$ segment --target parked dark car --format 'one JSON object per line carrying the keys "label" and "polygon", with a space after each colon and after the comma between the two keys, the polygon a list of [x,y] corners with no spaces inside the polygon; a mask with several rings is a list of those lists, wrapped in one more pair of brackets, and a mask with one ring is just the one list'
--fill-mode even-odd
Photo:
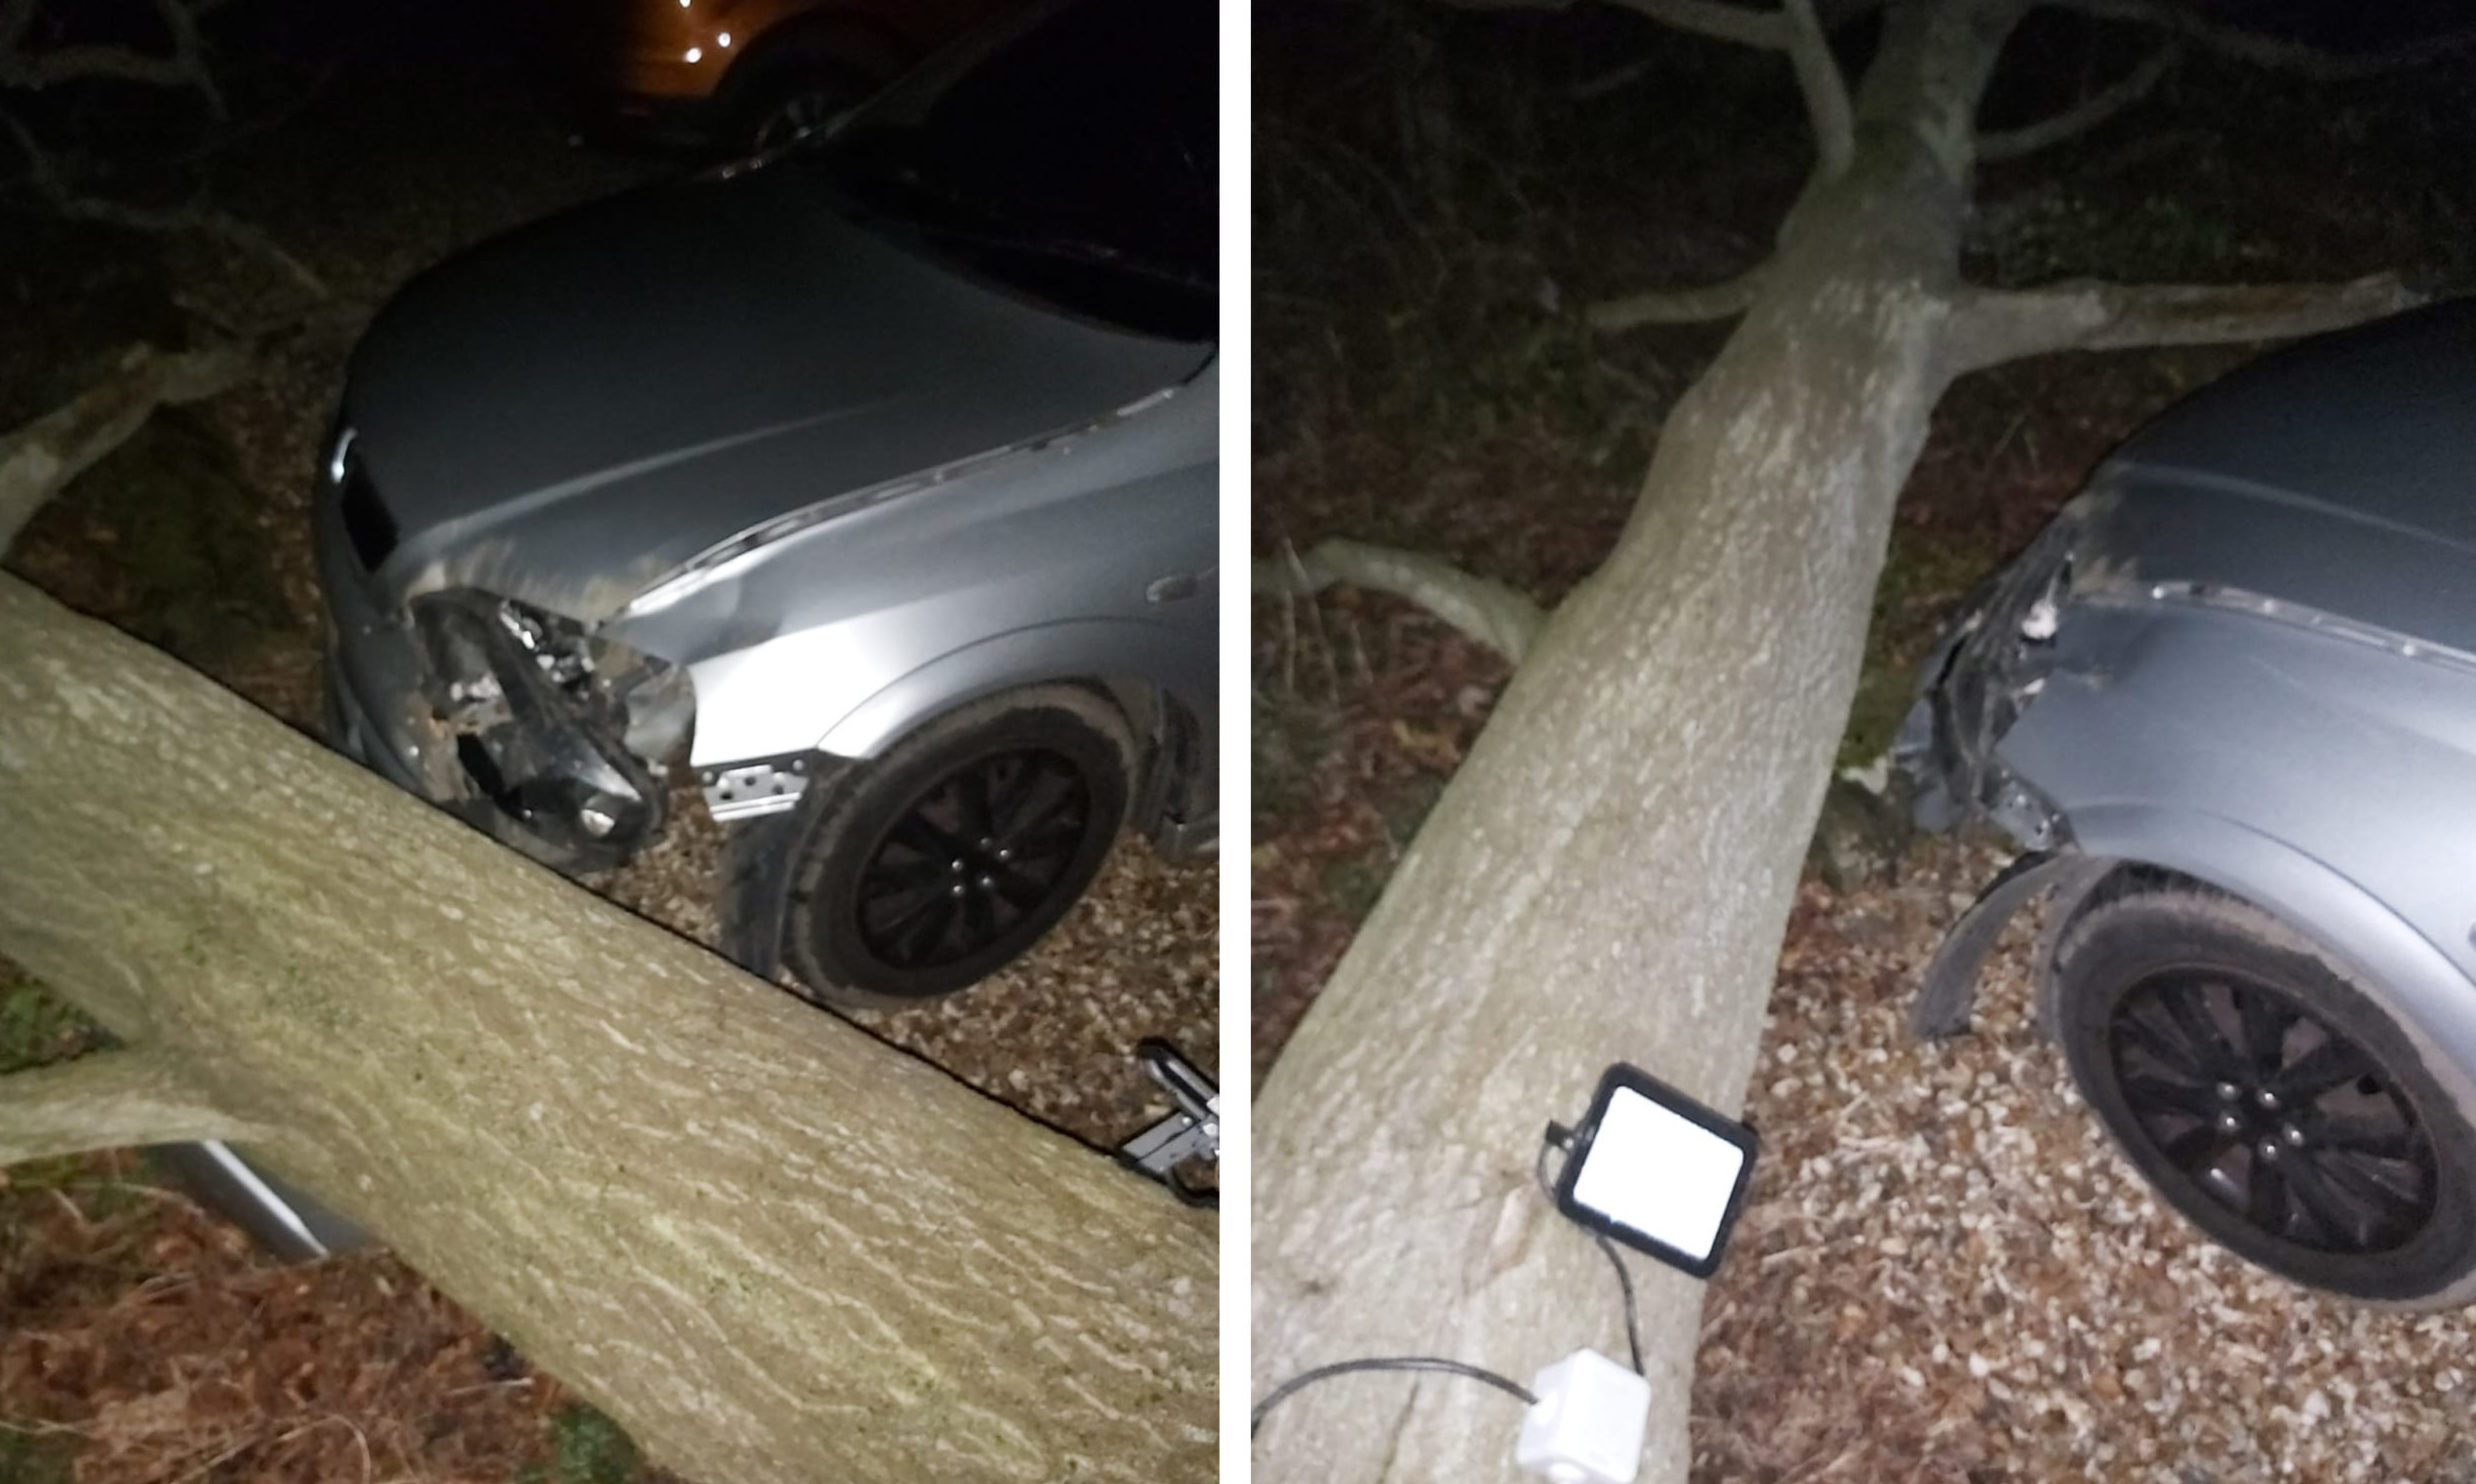
{"label": "parked dark car", "polygon": [[2088,1104],[2160,1195],[2217,1241],[2290,1280],[2372,1302],[2437,1307],[2476,1298],[2476,685],[2476,304],[2460,301],[2311,341],[2240,370],[2164,415],[2110,458],[2058,519],[1965,613],[1933,660],[1897,752],[1919,790],[1923,823],[1990,818],[2028,851],[1964,917],[1930,968],[1918,1018],[1930,1034],[1965,1025],[1972,980],[2003,921],[2024,901],[2050,896],[2036,964],[2043,1013]]}
{"label": "parked dark car", "polygon": [[568,79],[586,123],[599,132],[727,155],[773,147],[806,130],[821,129],[946,46],[1024,4],[1024,0],[555,0],[542,43]]}

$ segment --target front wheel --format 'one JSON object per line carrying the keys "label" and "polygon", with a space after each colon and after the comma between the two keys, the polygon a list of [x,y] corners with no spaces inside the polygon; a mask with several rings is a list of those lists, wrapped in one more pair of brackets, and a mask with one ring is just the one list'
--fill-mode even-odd
{"label": "front wheel", "polygon": [[1108,700],[1077,687],[1047,686],[1000,695],[959,709],[914,732],[876,759],[818,776],[781,828],[749,836],[751,844],[781,851],[775,870],[755,872],[725,914],[760,927],[808,994],[842,1007],[891,1008],[966,988],[1026,951],[1066,913],[1098,872],[1127,814],[1135,748],[1125,722]]}
{"label": "front wheel", "polygon": [[2476,1133],[2430,1073],[2404,1031],[2347,972],[2267,912],[2193,882],[2124,877],[2102,888],[2064,933],[2055,958],[2057,1029],[2078,1088],[2132,1162],[2170,1205],[2223,1245],[2290,1281],[2363,1300],[2409,1307],[2443,1307],[2476,1299]]}

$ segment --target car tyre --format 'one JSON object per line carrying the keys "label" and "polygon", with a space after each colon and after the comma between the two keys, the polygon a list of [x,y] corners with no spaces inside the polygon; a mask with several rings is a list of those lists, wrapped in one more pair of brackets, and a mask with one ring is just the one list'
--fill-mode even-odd
{"label": "car tyre", "polygon": [[2386,1306],[2436,1309],[2476,1299],[2476,1130],[2429,1072],[2408,1035],[2350,972],[2269,912],[2183,877],[2126,870],[2095,891],[2058,939],[2053,970],[2055,1027],[2079,1090],[2134,1166],[2168,1204],[2222,1245],[2291,1282]]}
{"label": "car tyre", "polygon": [[1029,949],[1072,907],[1101,867],[1127,816],[1137,751],[1125,718],[1109,700],[1081,687],[1060,685],[1019,690],[966,705],[918,729],[873,760],[816,775],[793,813],[736,831],[725,852],[725,951],[760,973],[786,966],[810,998],[840,1008],[895,1008],[965,989]]}

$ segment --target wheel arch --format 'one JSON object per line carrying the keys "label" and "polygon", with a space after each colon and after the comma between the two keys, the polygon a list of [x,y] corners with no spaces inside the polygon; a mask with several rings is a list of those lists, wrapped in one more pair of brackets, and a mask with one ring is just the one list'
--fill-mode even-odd
{"label": "wheel arch", "polygon": [[956,707],[1007,690],[1050,683],[1079,683],[1095,687],[1127,711],[1130,723],[1147,723],[1163,697],[1194,710],[1197,702],[1172,636],[1154,626],[1106,620],[1081,620],[1020,629],[948,652],[891,680],[833,723],[815,743],[817,750],[848,759],[874,758],[900,737]]}
{"label": "wheel arch", "polygon": [[1161,774],[1169,726],[1182,725],[1194,736],[1209,742],[1213,717],[1208,693],[1187,682],[1174,641],[1155,626],[1111,621],[1076,621],[1016,631],[950,652],[891,681],[832,724],[816,744],[816,750],[846,761],[864,761],[881,755],[898,741],[961,707],[1014,690],[1061,684],[1087,688],[1110,702],[1124,718],[1136,746],[1128,825],[1144,832],[1154,828],[1177,780]]}
{"label": "wheel arch", "polygon": [[[2476,997],[2476,987],[2435,944],[2383,903],[2333,868],[2283,841],[2219,816],[2148,804],[2114,804],[2074,809],[2068,817],[2079,850],[2119,861],[2107,881],[2126,870],[2151,868],[2177,872],[2242,899],[2263,910],[2352,972],[2363,992],[2398,1023],[2431,1074],[2471,1122],[2476,1122]],[[2057,921],[2044,934],[2045,949],[2036,968],[2041,981],[2052,980],[2051,946],[2061,941],[2068,924]],[[2067,907],[2076,911],[2106,896],[2103,880]]]}

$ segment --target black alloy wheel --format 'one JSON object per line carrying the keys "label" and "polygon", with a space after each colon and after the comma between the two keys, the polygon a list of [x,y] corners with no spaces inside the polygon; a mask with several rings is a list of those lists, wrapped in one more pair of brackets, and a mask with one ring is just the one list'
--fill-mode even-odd
{"label": "black alloy wheel", "polygon": [[2271,1238],[2324,1252],[2374,1255],[2402,1248],[2432,1220],[2438,1181],[2437,1155],[2410,1102],[2369,1053],[2284,993],[2233,974],[2190,970],[2159,974],[2134,985],[2116,1004],[2108,1041],[2118,1083],[2144,1138],[2195,1187]]}
{"label": "black alloy wheel", "polygon": [[2225,1247],[2291,1281],[2363,1300],[2404,1307],[2443,1307],[2476,1300],[2476,1130],[2425,1063],[2416,1042],[2355,973],[2268,911],[2183,877],[2128,867],[2098,886],[2060,934],[2052,965],[2055,1027],[2079,1090],[2125,1154],[2166,1203]]}
{"label": "black alloy wheel", "polygon": [[1088,783],[1071,760],[1046,748],[996,751],[966,763],[917,797],[878,842],[861,874],[852,927],[875,957],[906,971],[942,967],[983,953],[1018,933],[1028,922],[1043,920],[1096,823]]}
{"label": "black alloy wheel", "polygon": [[1128,813],[1139,756],[1128,721],[1107,696],[1086,687],[1056,683],[1007,692],[964,705],[929,722],[871,759],[816,767],[795,811],[734,827],[724,849],[721,913],[726,952],[763,974],[787,967],[809,998],[841,1008],[893,1008],[968,988],[1031,948],[1076,902],[1098,873]]}

